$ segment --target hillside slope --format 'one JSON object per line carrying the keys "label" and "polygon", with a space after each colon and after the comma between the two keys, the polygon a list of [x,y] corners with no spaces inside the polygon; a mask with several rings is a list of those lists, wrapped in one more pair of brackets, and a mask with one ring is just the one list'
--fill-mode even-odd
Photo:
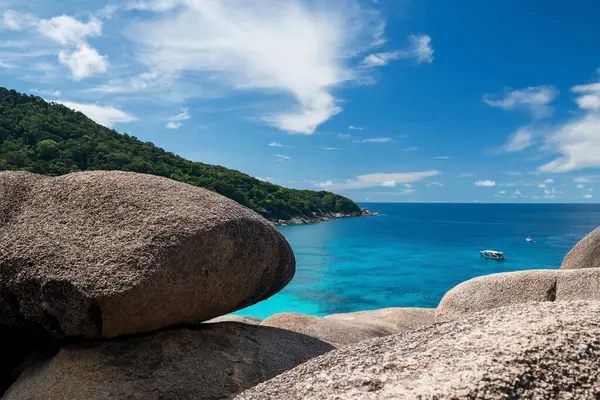
{"label": "hillside slope", "polygon": [[243,173],[228,168],[190,161],[160,148],[149,142],[143,142],[134,137],[111,130],[94,122],[83,114],[69,109],[62,105],[46,102],[40,97],[21,94],[13,90],[0,87],[0,170],[24,170],[36,173],[55,176],[77,171],[94,170],[116,170],[131,171],[168,177],[172,179],[212,190],[256,211],[273,220],[287,220],[297,217],[310,217],[332,213],[356,214],[361,210],[355,203],[344,197],[327,192],[289,189],[256,179]]}

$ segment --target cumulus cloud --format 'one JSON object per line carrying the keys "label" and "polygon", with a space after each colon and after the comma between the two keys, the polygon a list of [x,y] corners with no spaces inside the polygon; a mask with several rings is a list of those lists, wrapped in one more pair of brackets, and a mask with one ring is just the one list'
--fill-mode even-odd
{"label": "cumulus cloud", "polygon": [[582,197],[585,199],[592,199],[593,197],[593,195],[591,194],[587,194]]}
{"label": "cumulus cloud", "polygon": [[84,43],[85,44],[78,45],[74,51],[62,50],[59,53],[59,63],[68,67],[71,71],[72,75],[75,80],[80,80],[98,74],[105,73],[109,67],[108,58],[99,54],[97,50]]}
{"label": "cumulus cloud", "polygon": [[8,10],[3,13],[3,25],[9,29],[17,31],[25,31],[42,37],[60,45],[61,49],[58,53],[58,60],[60,64],[66,66],[71,72],[74,79],[79,80],[106,72],[109,66],[108,57],[101,54],[87,42],[87,38],[100,36],[102,32],[102,21],[95,17],[91,17],[87,22],[82,22],[70,16],[64,15],[58,16],[48,19],[40,19],[31,14],[20,13],[12,10]]}
{"label": "cumulus cloud", "polygon": [[486,94],[482,100],[489,106],[502,108],[508,110],[519,108],[528,109],[536,119],[544,118],[552,113],[552,109],[549,104],[554,101],[558,95],[558,91],[552,86],[544,86],[530,87],[523,89],[511,91],[506,91],[500,96],[491,96]]}
{"label": "cumulus cloud", "polygon": [[268,144],[268,146],[273,147],[281,148],[285,147],[284,145],[277,142],[272,142]]}
{"label": "cumulus cloud", "polygon": [[168,124],[167,122],[166,128],[171,129],[176,129],[180,128],[183,124],[183,120],[184,121],[191,119],[191,117],[187,108],[184,108],[181,113],[178,114],[168,119]]}
{"label": "cumulus cloud", "polygon": [[67,101],[55,100],[52,102],[61,104],[73,110],[81,112],[91,119],[100,124],[110,128],[116,124],[132,122],[137,120],[136,117],[126,112],[111,106],[102,106],[95,104],[86,104]]}
{"label": "cumulus cloud", "polygon": [[408,49],[388,52],[373,53],[367,56],[363,61],[363,65],[367,67],[377,67],[386,65],[392,61],[403,59],[414,59],[419,63],[432,63],[433,59],[434,51],[431,45],[431,37],[427,35],[412,35],[409,37],[410,45]]}
{"label": "cumulus cloud", "polygon": [[554,172],[561,173],[588,168],[600,167],[600,129],[600,108],[596,107],[595,103],[600,97],[600,82],[590,84],[574,86],[571,91],[579,95],[575,100],[580,110],[579,115],[561,125],[550,134],[546,141],[546,147],[555,151],[560,154],[556,159],[537,168],[541,172]]}
{"label": "cumulus cloud", "polygon": [[362,127],[360,127],[351,125],[347,127],[349,128],[348,129],[352,130],[356,130],[361,131],[365,129]]}
{"label": "cumulus cloud", "polygon": [[496,186],[496,182],[492,180],[479,180],[475,182],[474,181],[474,185],[480,187],[494,187]]}
{"label": "cumulus cloud", "polygon": [[344,182],[338,182],[328,181],[319,183],[314,186],[321,187],[324,183],[332,190],[345,190],[360,189],[374,187],[395,187],[399,185],[408,184],[420,181],[424,179],[439,175],[441,171],[431,170],[429,171],[390,173],[376,173],[357,176],[355,179],[351,179]]}

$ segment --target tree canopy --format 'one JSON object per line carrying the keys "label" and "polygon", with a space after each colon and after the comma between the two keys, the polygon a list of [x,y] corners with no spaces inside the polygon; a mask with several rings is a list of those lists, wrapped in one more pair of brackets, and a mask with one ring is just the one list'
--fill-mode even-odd
{"label": "tree canopy", "polygon": [[59,104],[49,103],[39,97],[26,95],[0,87],[0,170],[23,170],[40,174],[55,176],[78,171],[95,170],[122,170],[162,176],[214,191],[256,211],[273,220],[301,217],[312,217],[314,213],[350,213],[359,211],[359,207],[349,199],[329,192],[290,189],[259,180],[241,172],[223,167],[191,161],[164,150],[149,142],[143,142],[132,136],[119,133],[96,123],[84,115]]}

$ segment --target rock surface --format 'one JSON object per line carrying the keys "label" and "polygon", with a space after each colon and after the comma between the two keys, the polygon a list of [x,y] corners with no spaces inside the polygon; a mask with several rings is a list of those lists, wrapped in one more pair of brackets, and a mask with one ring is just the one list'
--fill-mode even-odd
{"label": "rock surface", "polygon": [[435,322],[435,309],[431,308],[385,308],[383,309],[371,310],[347,313],[327,315],[323,318],[327,320],[333,320],[375,325],[380,326],[384,325],[389,326],[397,333],[403,332],[431,324]]}
{"label": "rock surface", "polygon": [[269,223],[257,214],[218,194],[164,178],[133,173],[96,171],[76,173],[55,178],[42,177],[26,173],[0,172],[0,324],[17,325],[36,324],[59,336],[111,337],[154,330],[171,325],[207,320],[248,306],[274,295],[291,280],[295,271],[294,255],[284,237]]}
{"label": "rock surface", "polygon": [[230,315],[224,315],[205,322],[210,323],[216,323],[231,322],[247,324],[252,325],[259,325],[263,321],[258,318],[246,316]]}
{"label": "rock surface", "polygon": [[591,399],[600,397],[600,326],[597,322],[600,317],[600,302],[549,302],[534,304],[525,304],[481,312],[465,319],[426,327],[403,334],[371,340],[328,353],[247,391],[236,398],[240,400],[297,399],[443,399],[447,398],[490,399],[509,398],[518,399]]}
{"label": "rock surface", "polygon": [[380,310],[366,311],[344,314],[336,314],[324,317],[318,317],[294,313],[283,313],[272,316],[264,320],[260,325],[275,327],[305,334],[323,340],[336,346],[340,347],[373,338],[387,336],[432,323],[434,319],[434,309],[389,308]]}
{"label": "rock surface", "polygon": [[9,389],[3,398],[7,400],[38,400],[42,399],[63,400],[83,399],[87,400],[174,399],[227,399],[238,393],[332,349],[330,345],[311,337],[278,329],[234,323],[217,324],[198,324],[194,327],[166,330],[144,335],[101,342],[90,341],[86,344],[65,346],[53,359],[40,363],[24,372],[18,380]]}
{"label": "rock surface", "polygon": [[556,297],[557,280],[560,272],[556,270],[530,270],[524,271],[495,274],[474,278],[458,285],[444,295],[436,311],[436,320],[440,322],[452,320],[474,312],[517,304],[532,302],[554,301]]}
{"label": "rock surface", "polygon": [[600,229],[599,227],[580,241],[566,256],[563,261],[560,268],[563,269],[573,269],[596,268],[600,268]]}

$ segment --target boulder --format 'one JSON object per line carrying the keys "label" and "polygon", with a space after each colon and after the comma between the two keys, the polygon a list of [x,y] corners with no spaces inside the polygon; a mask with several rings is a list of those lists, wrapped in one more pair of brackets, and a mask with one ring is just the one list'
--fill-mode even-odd
{"label": "boulder", "polygon": [[600,268],[600,228],[598,228],[585,237],[567,254],[562,263],[560,269],[573,269],[596,268]]}
{"label": "boulder", "polygon": [[435,309],[431,308],[383,308],[385,309],[370,310],[347,313],[335,314],[325,316],[324,319],[329,320],[334,320],[343,321],[380,326],[385,325],[391,327],[395,332],[393,333],[399,333],[434,323],[435,321]]}
{"label": "boulder", "polygon": [[161,177],[123,172],[96,171],[75,173],[55,178],[47,178],[25,173],[0,172],[0,323],[18,326],[36,324],[58,336],[113,337],[120,335],[146,332],[173,325],[206,320],[238,310],[270,297],[284,287],[294,276],[295,261],[291,248],[274,226],[252,211],[216,193]]}
{"label": "boulder", "polygon": [[259,325],[263,321],[258,318],[246,316],[230,315],[224,315],[205,322],[210,323],[218,323],[231,322],[248,324],[253,325]]}
{"label": "boulder", "polygon": [[363,342],[334,351],[299,366],[238,396],[237,400],[302,399],[496,399],[504,398],[517,399],[591,399],[600,396],[600,344],[598,340],[600,333],[600,302],[549,302],[538,304],[526,304],[484,311],[463,319],[441,324],[432,325],[402,334]]}
{"label": "boulder", "polygon": [[43,399],[62,400],[83,399],[87,400],[142,399],[227,399],[240,392],[286,371],[312,358],[332,350],[332,346],[317,339],[293,332],[272,328],[233,323],[204,324],[100,342],[94,341],[63,347],[55,357],[27,369],[2,397],[7,400],[36,400]]}
{"label": "boulder", "polygon": [[589,268],[591,269],[568,270],[560,270],[558,276],[556,295],[556,301],[579,300],[591,300],[600,301],[600,268]]}
{"label": "boulder", "polygon": [[421,326],[432,323],[434,318],[434,311],[429,309],[412,309],[392,308],[386,309],[343,314],[336,314],[323,317],[319,317],[294,313],[283,313],[272,316],[264,320],[260,325],[280,328],[308,335],[325,341],[339,347],[373,338],[386,336],[402,332]]}
{"label": "boulder", "polygon": [[552,301],[556,300],[557,281],[560,270],[529,270],[516,272],[494,274],[475,278],[462,283],[452,289],[444,295],[436,311],[436,321],[441,322],[459,318],[474,312],[529,302],[539,302]]}

